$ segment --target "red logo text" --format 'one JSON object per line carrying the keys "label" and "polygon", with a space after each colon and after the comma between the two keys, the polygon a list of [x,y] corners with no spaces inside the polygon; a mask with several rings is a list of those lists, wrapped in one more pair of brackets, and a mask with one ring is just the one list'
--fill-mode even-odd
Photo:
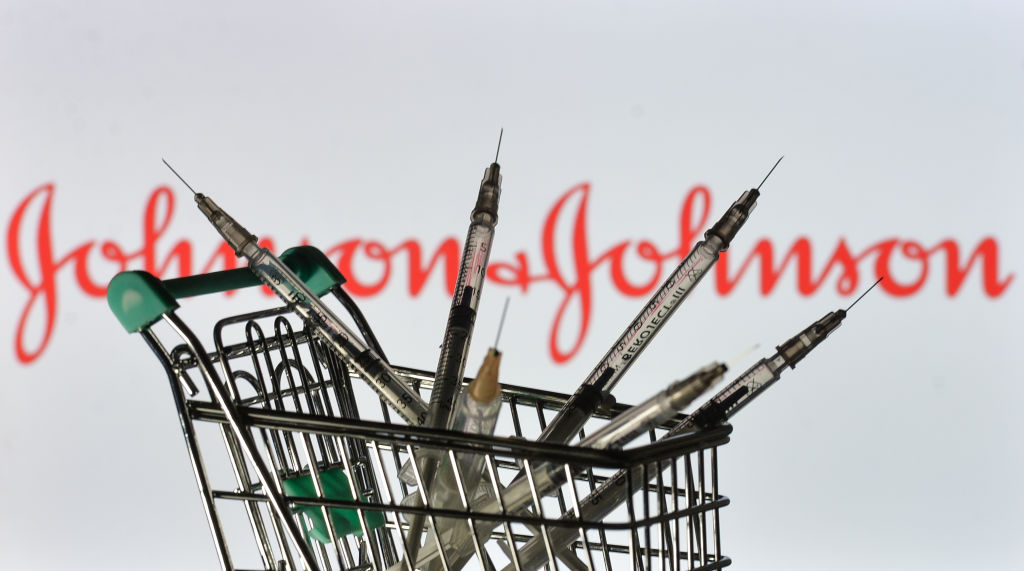
{"label": "red logo text", "polygon": [[[23,287],[21,311],[15,326],[15,355],[25,364],[41,357],[57,327],[61,275],[70,274],[75,287],[88,296],[102,297],[114,270],[142,269],[164,279],[236,267],[240,264],[226,243],[200,252],[191,239],[166,236],[176,208],[174,193],[166,186],[152,190],[143,210],[140,243],[132,246],[92,238],[60,251],[55,244],[52,217],[56,187],[50,182],[35,189],[22,199],[9,220],[7,231],[7,256],[17,282]],[[581,183],[565,191],[548,210],[542,227],[539,256],[520,249],[507,259],[491,261],[486,274],[489,282],[516,288],[525,293],[542,281],[556,284],[561,297],[550,325],[548,343],[551,357],[558,363],[572,359],[586,339],[594,309],[594,280],[608,279],[622,296],[649,296],[692,249],[710,223],[711,193],[705,186],[694,186],[685,194],[679,211],[677,243],[664,248],[646,239],[624,240],[595,252],[588,228],[588,201],[592,198],[590,183]],[[948,296],[957,296],[972,270],[980,274],[982,294],[993,299],[1003,295],[1015,276],[1000,270],[1000,245],[994,237],[985,237],[968,249],[952,238],[926,245],[912,239],[888,238],[859,248],[838,237],[827,260],[815,267],[811,240],[803,236],[782,248],[768,239],[761,239],[743,254],[733,248],[722,254],[709,279],[718,295],[729,295],[743,279],[755,281],[762,295],[770,295],[786,272],[795,274],[796,290],[806,297],[833,283],[838,293],[848,296],[880,276],[886,276],[880,287],[892,296],[905,297],[919,292],[931,279],[941,281]],[[390,245],[371,239],[347,239],[322,249],[348,278],[346,289],[354,296],[377,296],[393,279],[393,269],[403,268],[409,296],[419,296],[430,276],[440,271],[449,294],[454,290],[462,246],[454,237],[445,239],[431,249],[412,238]],[[627,259],[642,261],[649,269],[641,280],[626,274]],[[892,266],[917,267],[916,277],[903,281],[893,278]],[[357,260],[362,268],[369,262],[379,266],[372,281],[355,270]],[[42,320],[42,334],[28,340],[27,325],[31,319]],[[571,244],[558,244],[555,237],[568,233]],[[104,260],[103,271],[94,270],[96,255]],[[274,250],[273,239],[264,238],[263,244]],[[29,220],[28,211],[38,211],[38,216]],[[157,244],[166,255],[157,255]]]}

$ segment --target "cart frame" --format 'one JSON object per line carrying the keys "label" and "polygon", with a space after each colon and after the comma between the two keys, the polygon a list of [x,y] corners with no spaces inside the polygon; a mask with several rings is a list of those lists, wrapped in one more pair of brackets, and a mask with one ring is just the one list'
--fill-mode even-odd
{"label": "cart frame", "polygon": [[[238,557],[256,558],[263,569],[454,569],[473,556],[482,568],[496,568],[503,555],[509,568],[519,570],[518,548],[535,537],[544,542],[550,568],[609,569],[625,561],[635,569],[708,570],[727,567],[732,561],[721,553],[718,512],[730,502],[718,489],[717,448],[729,441],[730,425],[658,440],[681,416],[651,431],[651,443],[628,450],[599,450],[530,441],[567,400],[567,395],[505,384],[502,395],[515,437],[480,436],[392,423],[392,415],[383,401],[378,412],[358,390],[353,372],[285,306],[224,318],[214,326],[214,351],[209,351],[176,313],[177,299],[259,285],[248,268],[164,281],[144,272],[122,272],[111,281],[107,300],[127,331],[139,333],[159,359],[168,378],[193,470],[222,570],[233,570]],[[466,490],[457,469],[459,510],[426,505],[421,486],[411,486],[397,478],[401,465],[430,449],[453,462],[464,454],[485,454],[485,474],[480,489]],[[285,252],[281,258],[321,297],[331,294],[353,319],[369,346],[385,356],[370,326],[342,287],[345,279],[320,251],[305,245]],[[524,467],[550,463],[563,467],[565,479],[553,497],[535,493],[530,511],[492,513],[475,512],[473,498],[485,493],[500,498],[501,487]],[[579,501],[613,474],[640,466],[644,482],[627,482],[638,490],[611,516],[601,521],[578,520]],[[407,541],[405,519],[414,513],[426,516],[432,529],[471,535],[474,553],[452,553],[439,532],[432,535],[437,556],[426,564],[406,559]],[[430,371],[393,367],[416,389],[429,392],[433,379]],[[560,526],[579,530],[575,542],[563,549],[550,544],[549,531]],[[237,531],[248,526],[257,547],[241,556]],[[211,471],[210,440],[220,440],[228,454]],[[628,408],[620,403],[599,412],[594,423],[610,418]],[[169,327],[169,336],[154,331],[161,322]],[[422,503],[402,501],[417,494]]]}

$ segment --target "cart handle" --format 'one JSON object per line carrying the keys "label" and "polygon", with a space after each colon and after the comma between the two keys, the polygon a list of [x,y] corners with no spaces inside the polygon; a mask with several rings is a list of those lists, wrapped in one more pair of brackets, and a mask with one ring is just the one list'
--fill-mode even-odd
{"label": "cart handle", "polygon": [[[114,314],[129,333],[138,332],[154,323],[164,315],[178,308],[177,299],[256,286],[262,283],[249,268],[238,268],[162,281],[148,272],[139,270],[119,272],[109,283],[107,293],[108,304]],[[332,289],[345,283],[346,279],[333,263],[317,248],[308,245],[291,248],[282,254],[281,259],[318,296],[322,296]]]}

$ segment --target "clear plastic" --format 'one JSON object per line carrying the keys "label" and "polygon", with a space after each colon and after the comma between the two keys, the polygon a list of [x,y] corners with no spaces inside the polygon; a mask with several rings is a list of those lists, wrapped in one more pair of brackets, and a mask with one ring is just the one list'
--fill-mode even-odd
{"label": "clear plastic", "polygon": [[444,428],[452,414],[452,404],[465,370],[467,352],[470,342],[494,233],[493,226],[473,223],[469,228],[453,299],[451,313],[442,346],[442,351],[439,361],[436,381],[431,393],[430,406],[432,418],[431,427]]}
{"label": "clear plastic", "polygon": [[265,248],[250,247],[241,252],[249,261],[249,268],[299,316],[308,321],[324,342],[357,371],[360,377],[405,420],[410,424],[419,426],[426,423],[428,411],[425,401],[398,376],[382,358],[364,344],[284,263]]}
{"label": "clear plastic", "polygon": [[716,395],[712,400],[726,418],[730,417],[747,404],[761,392],[776,382],[780,377],[780,372],[786,365],[785,359],[781,355],[777,354],[770,358],[760,360],[732,383]]}
{"label": "clear plastic", "polygon": [[436,428],[445,428],[451,417],[456,394],[461,384],[466,364],[466,356],[472,337],[476,315],[485,278],[497,217],[501,178],[498,164],[493,164],[485,170],[480,187],[476,205],[472,213],[448,320],[442,342],[435,383],[431,393],[429,426]]}
{"label": "clear plastic", "polygon": [[712,235],[707,240],[699,242],[661,286],[643,309],[631,323],[581,385],[581,390],[577,391],[542,434],[540,440],[549,442],[568,443],[573,439],[593,412],[577,411],[576,402],[585,387],[593,387],[605,393],[611,391],[628,369],[717,260],[723,244],[719,237]]}

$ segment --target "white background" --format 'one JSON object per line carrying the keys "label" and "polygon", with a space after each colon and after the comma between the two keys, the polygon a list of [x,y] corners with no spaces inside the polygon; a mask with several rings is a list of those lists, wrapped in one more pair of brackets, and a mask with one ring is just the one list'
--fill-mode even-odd
{"label": "white background", "polygon": [[[999,277],[1017,276],[998,298],[984,295],[977,266],[954,296],[945,293],[945,260],[934,255],[924,287],[907,298],[876,291],[853,311],[842,328],[772,390],[734,418],[733,441],[722,450],[723,547],[739,569],[1016,569],[1024,565],[1024,514],[1019,321],[1024,315],[1020,181],[1024,175],[1024,10],[1019,2],[887,2],[445,3],[429,8],[396,3],[70,3],[5,1],[0,3],[0,191],[4,223],[33,188],[54,183],[51,217],[55,256],[94,240],[88,271],[101,284],[118,270],[97,252],[103,240],[139,248],[143,207],[154,187],[170,184],[178,201],[158,254],[187,237],[203,264],[219,240],[159,160],[166,158],[248,227],[286,247],[305,238],[322,247],[359,237],[392,246],[413,237],[430,250],[446,237],[462,239],[480,178],[502,126],[504,190],[493,259],[509,261],[520,250],[541,270],[540,225],[557,197],[579,182],[592,184],[587,224],[593,253],[625,240],[649,239],[665,251],[678,247],[679,210],[687,189],[705,183],[713,193],[713,219],[743,190],[757,183],[780,154],[787,157],[766,185],[758,210],[733,244],[731,270],[765,237],[782,253],[801,235],[815,245],[816,275],[841,237],[858,253],[884,239],[914,240],[929,248],[948,238],[960,244],[963,259],[986,236],[999,241]],[[6,264],[0,271],[3,311],[0,323],[0,553],[5,568],[213,569],[217,564],[163,374],[142,341],[121,330],[102,299],[81,293],[68,266],[61,269],[55,331],[42,357],[26,365],[14,357],[15,329],[29,295]],[[818,317],[852,300],[836,291],[836,272],[811,296],[798,295],[792,266],[769,294],[761,294],[756,263],[733,292],[718,296],[711,277],[694,293],[615,392],[632,403],[713,359],[727,359],[756,342],[763,346],[732,369],[735,374]],[[504,377],[511,382],[571,392],[645,301],[617,293],[604,266],[594,272],[594,317],[582,350],[568,364],[556,364],[548,354],[547,334],[562,294],[550,283],[535,284],[526,292],[491,283],[485,290],[469,365],[475,367],[492,337],[503,298],[510,294],[513,309],[502,338]],[[408,295],[406,268],[397,266],[384,293],[360,300],[393,360],[432,369],[448,305],[442,281],[434,276],[419,296]],[[195,322],[268,304],[263,297],[241,295],[182,314]],[[890,270],[902,283],[916,280],[920,265],[897,256]],[[34,260],[35,222],[22,228],[23,259]],[[37,306],[25,342],[38,346],[43,322]],[[631,280],[646,280],[653,268],[632,255]],[[863,261],[857,289],[873,282],[873,261]],[[367,261],[363,281],[373,281],[380,268]],[[42,203],[35,202],[28,217],[38,222]],[[559,253],[568,252],[567,232],[560,233]]]}

